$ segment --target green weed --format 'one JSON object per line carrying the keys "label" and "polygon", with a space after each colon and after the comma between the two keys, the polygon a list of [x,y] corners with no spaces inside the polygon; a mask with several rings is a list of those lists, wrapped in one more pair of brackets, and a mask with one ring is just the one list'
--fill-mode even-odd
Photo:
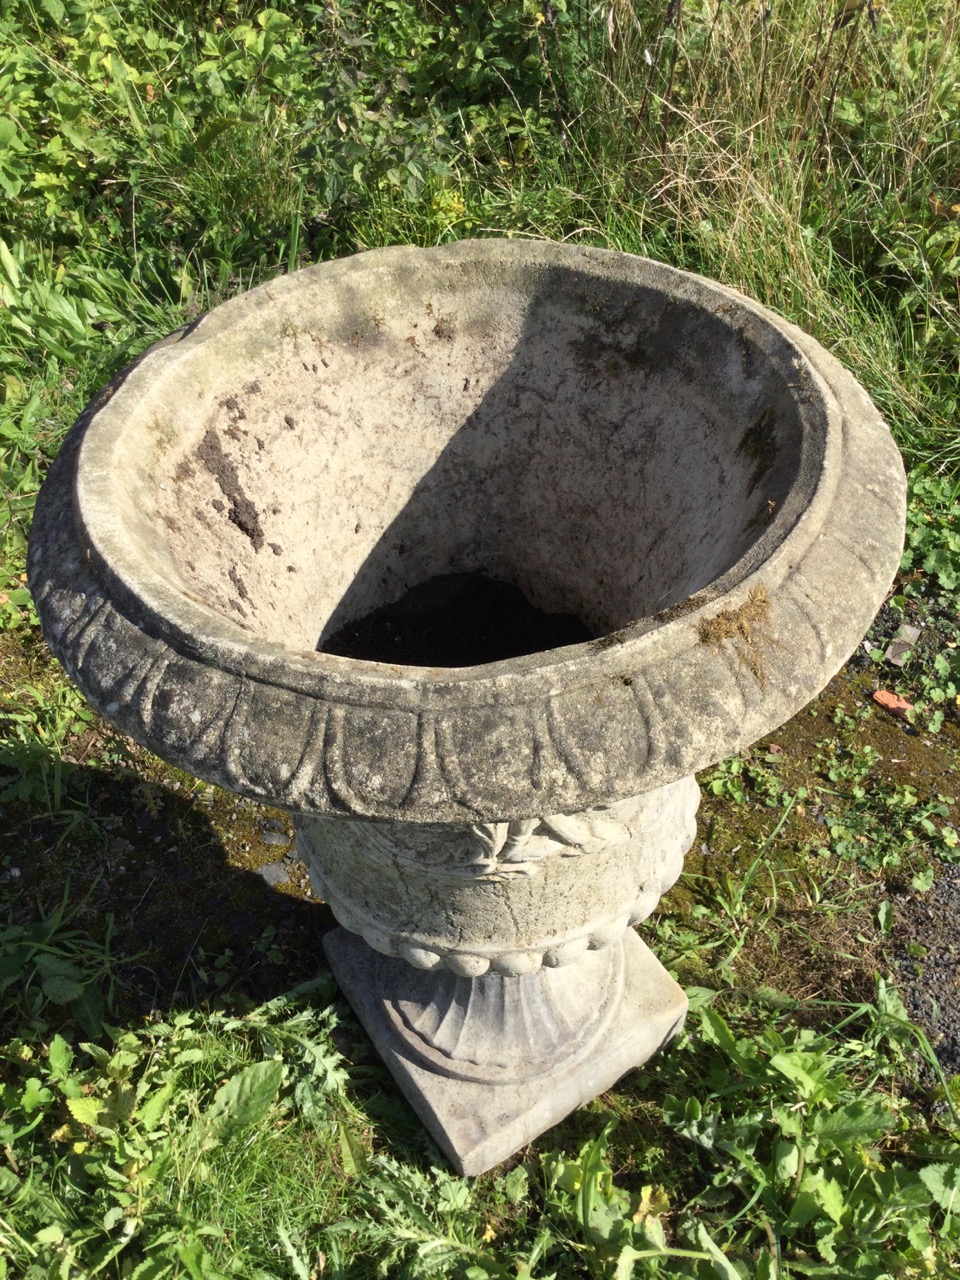
{"label": "green weed", "polygon": [[[249,1173],[271,1160],[271,1131],[285,1132],[295,1118],[301,1129],[295,1142],[312,1147],[315,1160],[338,1135],[340,1122],[354,1115],[342,1092],[346,1077],[328,1034],[336,1023],[325,1002],[330,987],[321,980],[241,1016],[181,1013],[134,1031],[109,1030],[106,1042],[72,1043],[58,1032],[44,1046],[16,1040],[4,1055],[7,1066],[0,1134],[9,1158],[1,1176],[8,1207],[5,1242],[27,1277],[58,1270],[145,1276],[266,1274],[244,1248],[231,1256],[232,1216],[249,1186],[231,1187],[240,1150]],[[319,1163],[310,1165],[315,1207],[324,1181]],[[302,1206],[290,1204],[290,1217],[302,1218]],[[292,1192],[289,1170],[280,1189]]]}
{"label": "green weed", "polygon": [[[172,979],[157,978],[172,957],[152,952],[136,978],[159,1010],[125,1009],[129,965],[120,963],[110,920],[90,921],[57,881],[62,860],[91,856],[73,823],[89,823],[91,809],[75,791],[74,759],[114,775],[131,763],[55,672],[35,661],[36,621],[21,576],[33,499],[68,424],[97,389],[151,342],[228,296],[306,262],[392,242],[432,244],[470,234],[541,236],[644,253],[740,287],[813,333],[858,374],[884,412],[912,467],[908,542],[891,616],[924,625],[904,669],[882,666],[886,638],[876,631],[874,679],[910,695],[916,727],[954,754],[960,567],[956,470],[960,332],[957,5],[828,8],[803,0],[780,7],[526,0],[343,0],[331,4],[0,0],[0,622],[3,626],[2,795],[10,852],[29,871],[22,834],[57,816],[60,849],[30,848],[40,906],[18,895],[0,934],[0,986],[6,1005],[0,1125],[0,1276],[173,1278],[371,1276],[555,1277],[873,1277],[947,1274],[958,1258],[956,1117],[923,1110],[918,1058],[936,1078],[937,1061],[881,978],[872,1003],[817,1004],[806,976],[781,964],[781,986],[746,989],[758,944],[828,954],[832,971],[857,947],[862,970],[879,952],[859,929],[892,930],[894,908],[876,897],[886,875],[905,874],[920,893],[958,846],[949,800],[863,740],[878,729],[862,709],[808,718],[817,735],[801,759],[772,744],[718,765],[705,779],[704,854],[651,928],[665,961],[697,984],[688,1032],[672,1050],[526,1152],[521,1164],[469,1183],[444,1172],[379,1067],[348,1060],[326,981],[253,1005],[241,995],[242,948],[177,956]],[[255,927],[247,952],[280,965],[283,948]],[[167,774],[154,763],[148,786],[162,791]]]}
{"label": "green weed", "polygon": [[96,940],[74,922],[84,903],[71,904],[69,882],[64,888],[62,900],[52,911],[23,921],[11,908],[0,930],[0,993],[4,998],[4,1030],[30,1028],[35,1035],[43,1037],[58,1020],[57,1009],[94,1038],[102,1033],[104,1016],[114,1010],[115,994],[119,979],[111,951],[113,919],[108,917],[102,937]]}

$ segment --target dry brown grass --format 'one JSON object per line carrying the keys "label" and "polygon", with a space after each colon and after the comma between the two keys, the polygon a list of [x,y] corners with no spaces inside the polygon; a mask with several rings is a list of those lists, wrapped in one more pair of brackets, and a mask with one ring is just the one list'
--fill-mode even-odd
{"label": "dry brown grass", "polygon": [[763,650],[775,642],[771,627],[771,606],[768,593],[761,584],[751,588],[746,601],[735,609],[724,610],[698,624],[699,643],[721,649],[725,641],[732,641],[739,658],[763,686],[765,682]]}

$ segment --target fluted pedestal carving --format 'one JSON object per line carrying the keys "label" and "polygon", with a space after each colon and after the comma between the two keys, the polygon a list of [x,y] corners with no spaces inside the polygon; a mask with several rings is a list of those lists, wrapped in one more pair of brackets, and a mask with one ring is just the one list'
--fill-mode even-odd
{"label": "fluted pedestal carving", "polygon": [[[458,1171],[470,1177],[494,1166],[583,1104],[614,1085],[623,1074],[646,1061],[682,1028],[687,1002],[682,990],[632,930],[601,952],[589,952],[568,967],[516,977],[491,972],[474,979],[415,971],[403,961],[378,955],[356,935],[338,928],[324,940],[328,959],[342,989],[392,1075],[437,1144]],[[545,1024],[530,1016],[554,1003],[555,996],[568,1011],[579,1006],[583,1023]],[[597,983],[598,970],[616,980],[605,987]],[[441,1027],[444,1050],[438,1049],[434,1033]],[[544,1050],[550,1040],[557,1046],[552,1059]]]}
{"label": "fluted pedestal carving", "polygon": [[316,892],[328,901],[343,926],[324,943],[334,974],[397,1081],[438,1144],[461,1172],[472,1175],[494,1165],[651,1056],[682,1026],[687,1003],[682,991],[629,927],[646,917],[677,877],[694,836],[699,790],[692,776],[646,794],[576,814],[493,824],[420,824],[297,816],[298,847],[308,863]]}

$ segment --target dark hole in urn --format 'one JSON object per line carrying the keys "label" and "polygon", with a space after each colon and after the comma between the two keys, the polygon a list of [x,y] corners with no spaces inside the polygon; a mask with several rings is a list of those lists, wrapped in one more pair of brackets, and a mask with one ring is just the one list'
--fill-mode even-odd
{"label": "dark hole in urn", "polygon": [[373,610],[339,629],[319,646],[320,651],[356,659],[415,666],[464,667],[514,658],[593,639],[593,633],[574,614],[549,614],[531,604],[517,586],[474,573],[437,575],[407,591],[399,600]]}

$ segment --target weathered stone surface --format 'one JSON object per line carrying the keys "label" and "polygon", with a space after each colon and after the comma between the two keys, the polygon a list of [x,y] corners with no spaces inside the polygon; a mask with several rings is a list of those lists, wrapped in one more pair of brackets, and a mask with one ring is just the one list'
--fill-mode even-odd
{"label": "weathered stone surface", "polygon": [[687,1005],[684,993],[632,931],[602,953],[588,953],[575,965],[561,971],[545,969],[526,977],[506,977],[492,973],[478,979],[456,978],[451,973],[427,974],[376,954],[351,932],[339,928],[325,938],[325,948],[336,978],[398,1084],[439,1147],[459,1172],[473,1176],[502,1161],[582,1104],[612,1086],[625,1072],[647,1060],[682,1028]]}
{"label": "weathered stone surface", "polygon": [[511,975],[530,974],[542,966],[561,967],[620,938],[627,927],[645,919],[681,873],[683,858],[695,836],[699,788],[691,776],[642,795],[582,813],[485,824],[418,824],[298,815],[295,819],[299,852],[309,868],[315,892],[329,903],[341,924],[362,936],[373,949],[424,969],[445,967],[460,975],[479,976],[488,970]]}
{"label": "weathered stone surface", "polygon": [[[577,812],[659,787],[723,757],[781,723],[820,689],[857,644],[897,567],[905,502],[902,464],[885,427],[860,386],[809,337],[744,297],[704,280],[628,255],[526,242],[479,241],[424,251],[397,247],[311,268],[226,303],[137,362],[80,417],[39,499],[30,556],[31,583],[49,642],[89,699],[122,729],[201,778],[299,811],[430,822],[486,822]],[[578,614],[601,639],[502,663],[460,670],[390,667],[315,652],[322,636],[433,574],[479,571],[515,581],[538,608]]]}
{"label": "weathered stone surface", "polygon": [[266,883],[274,887],[286,883],[289,878],[289,867],[282,861],[265,864],[258,869],[258,873]]}
{"label": "weathered stone surface", "polygon": [[[443,1148],[466,1173],[489,1167],[652,1054],[683,1018],[683,995],[630,931],[674,880],[695,832],[695,773],[781,724],[824,686],[861,639],[899,564],[906,487],[897,449],[863,389],[814,341],[767,310],[724,287],[629,255],[527,242],[481,241],[425,250],[393,248],[307,269],[236,298],[145,354],[84,410],[39,495],[29,554],[30,582],[48,642],[93,704],[122,730],[198,777],[290,809],[315,885],[357,937],[333,934],[327,948],[344,988],[401,1085]],[[326,637],[419,584],[458,573],[514,582],[538,610],[577,616],[598,639],[470,668],[401,666],[317,652]]]}

